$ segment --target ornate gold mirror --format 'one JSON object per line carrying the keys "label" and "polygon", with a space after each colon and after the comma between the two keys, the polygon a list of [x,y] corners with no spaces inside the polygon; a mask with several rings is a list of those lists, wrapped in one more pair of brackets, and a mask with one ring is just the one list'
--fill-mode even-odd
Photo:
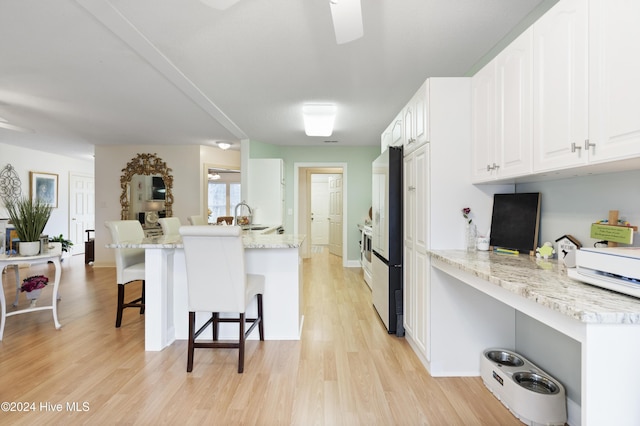
{"label": "ornate gold mirror", "polygon": [[164,211],[165,217],[171,217],[173,200],[172,189],[173,180],[172,169],[160,158],[155,154],[145,153],[138,155],[130,161],[122,171],[120,182],[122,191],[120,198],[122,220],[138,219],[138,214],[146,212],[151,209],[155,211]]}

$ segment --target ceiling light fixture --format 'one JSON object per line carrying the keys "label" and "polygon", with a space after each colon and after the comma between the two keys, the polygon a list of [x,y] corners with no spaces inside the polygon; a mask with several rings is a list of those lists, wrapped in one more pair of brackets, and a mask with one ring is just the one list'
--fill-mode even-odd
{"label": "ceiling light fixture", "polygon": [[308,104],[303,106],[303,116],[306,136],[319,136],[324,137],[331,136],[335,119],[336,111],[335,105],[329,104]]}
{"label": "ceiling light fixture", "polygon": [[230,148],[231,144],[226,142],[217,142],[218,147],[223,150],[226,150]]}
{"label": "ceiling light fixture", "polygon": [[334,29],[337,44],[344,44],[363,37],[363,29],[361,5],[361,0],[329,0]]}

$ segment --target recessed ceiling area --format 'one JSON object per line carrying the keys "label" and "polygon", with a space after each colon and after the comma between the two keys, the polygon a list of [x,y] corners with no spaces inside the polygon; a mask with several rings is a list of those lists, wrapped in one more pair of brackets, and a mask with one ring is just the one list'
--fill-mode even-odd
{"label": "recessed ceiling area", "polygon": [[[326,140],[340,141],[329,146],[379,146],[381,132],[425,79],[434,76],[464,76],[485,59],[486,55],[527,21],[544,13],[556,0],[398,0],[361,1],[363,36],[340,45],[336,41],[329,0],[226,0],[60,0],[52,3],[33,0],[3,0],[0,24],[0,142],[76,157],[91,158],[94,145],[144,144],[157,145],[215,145],[217,141],[229,141],[238,150],[240,140],[249,139],[276,145],[327,146]],[[335,104],[337,113],[331,138],[306,136],[301,108],[308,103]],[[217,8],[207,3],[229,3]]]}

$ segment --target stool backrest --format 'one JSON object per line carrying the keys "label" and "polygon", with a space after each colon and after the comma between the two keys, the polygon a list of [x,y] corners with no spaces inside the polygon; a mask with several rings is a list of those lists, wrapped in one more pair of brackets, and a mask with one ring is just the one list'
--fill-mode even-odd
{"label": "stool backrest", "polygon": [[[105,226],[109,229],[113,243],[130,242],[140,242],[144,237],[144,232],[139,221],[135,220],[122,220],[118,221],[109,221],[105,222]],[[115,248],[116,271],[118,283],[124,283],[123,273],[124,269],[135,264],[145,262],[145,250],[142,248]]]}
{"label": "stool backrest", "polygon": [[162,231],[165,236],[175,236],[179,235],[179,229],[181,225],[179,218],[175,217],[170,217],[168,218],[162,218],[158,219],[159,224],[161,225]]}
{"label": "stool backrest", "polygon": [[195,215],[197,216],[192,216],[188,217],[188,220],[191,225],[196,226],[207,225],[207,221],[201,216],[199,216]]}
{"label": "stool backrest", "polygon": [[229,312],[244,313],[246,308],[245,293],[246,281],[244,249],[242,238],[242,229],[237,226],[206,226],[182,226],[179,231],[183,240],[187,272],[188,304],[190,312],[202,311],[211,312]]}

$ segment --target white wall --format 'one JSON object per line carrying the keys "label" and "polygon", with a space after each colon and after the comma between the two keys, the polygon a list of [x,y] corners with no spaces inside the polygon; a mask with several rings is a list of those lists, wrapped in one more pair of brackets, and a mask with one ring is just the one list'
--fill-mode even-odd
{"label": "white wall", "polygon": [[173,207],[173,216],[177,217],[186,225],[188,216],[202,214],[206,211],[206,191],[205,164],[212,165],[222,168],[240,168],[240,153],[236,151],[223,151],[218,148],[195,145],[120,145],[116,146],[95,146],[96,215],[95,254],[94,266],[114,266],[114,252],[104,246],[111,241],[104,223],[109,220],[119,220],[121,211],[120,200],[121,189],[120,180],[123,168],[140,153],[153,153],[166,162],[167,166],[172,169],[174,202]]}
{"label": "white wall", "polygon": [[[597,240],[590,238],[590,225],[599,220],[607,218],[609,210],[619,210],[619,215],[633,225],[640,226],[640,171],[630,171],[516,185],[516,192],[541,192],[541,200],[540,243],[547,241],[553,242],[562,235],[569,234],[575,237],[584,246],[592,246]],[[522,314],[517,317],[517,334],[516,349],[521,353],[562,382],[566,389],[568,397],[580,404],[581,399],[580,384],[581,361],[579,343]],[[634,246],[640,246],[640,236],[637,232],[634,236]]]}
{"label": "white wall", "polygon": [[[29,196],[29,171],[58,174],[58,207],[53,209],[51,217],[44,231],[48,235],[62,235],[69,236],[69,176],[71,172],[94,176],[94,162],[90,160],[82,160],[0,143],[0,171],[9,163],[16,171],[21,182],[22,196]],[[4,206],[0,201],[0,217],[9,217]]]}

